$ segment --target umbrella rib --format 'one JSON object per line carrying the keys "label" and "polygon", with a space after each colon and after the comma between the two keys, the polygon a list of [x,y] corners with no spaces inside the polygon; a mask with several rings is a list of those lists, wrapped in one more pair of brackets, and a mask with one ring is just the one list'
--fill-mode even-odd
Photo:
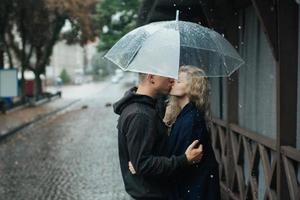
{"label": "umbrella rib", "polygon": [[107,57],[106,55],[103,57],[113,63],[119,67],[124,71],[127,70],[121,66],[121,65],[117,63],[112,59],[109,57]]}
{"label": "umbrella rib", "polygon": [[129,66],[132,61],[136,56],[142,45],[139,45],[139,46],[134,53],[130,59],[129,59],[127,67]]}

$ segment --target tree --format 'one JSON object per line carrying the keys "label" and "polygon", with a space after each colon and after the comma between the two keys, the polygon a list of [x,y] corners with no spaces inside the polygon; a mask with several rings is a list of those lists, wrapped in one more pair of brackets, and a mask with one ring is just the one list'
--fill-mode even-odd
{"label": "tree", "polygon": [[96,19],[100,27],[99,34],[100,41],[99,44],[99,50],[102,51],[107,50],[111,47],[124,35],[136,27],[137,23],[138,9],[140,4],[140,0],[128,0],[124,1],[116,0],[102,0],[97,6],[96,13],[97,11]]}
{"label": "tree", "polygon": [[104,54],[103,52],[99,52],[93,56],[92,59],[91,66],[92,64],[92,75],[95,77],[93,78],[97,80],[100,78],[102,78],[108,75],[113,74],[116,68],[116,67],[109,62],[105,59],[103,58]]}
{"label": "tree", "polygon": [[[93,29],[91,12],[96,4],[97,0],[84,0],[86,1],[78,0],[15,0],[14,9],[14,18],[18,33],[21,40],[21,46],[16,41],[16,34],[12,32],[9,32],[9,45],[13,51],[15,56],[20,62],[22,66],[22,75],[27,68],[35,73],[35,96],[41,95],[41,82],[40,75],[45,73],[45,66],[49,63],[55,43],[59,40],[61,31],[67,19],[71,22],[73,27],[77,27],[77,36],[82,45],[95,36]],[[24,77],[22,79],[23,90],[24,92]]]}
{"label": "tree", "polygon": [[4,66],[4,53],[7,53],[9,59],[10,65],[11,68],[12,66],[12,58],[6,42],[5,37],[6,32],[7,32],[11,31],[10,20],[10,15],[12,11],[13,5],[13,0],[2,0],[1,4],[0,5],[0,68],[3,68]]}
{"label": "tree", "polygon": [[66,84],[70,83],[71,79],[69,75],[65,69],[63,69],[60,74],[60,78],[61,78],[63,83]]}

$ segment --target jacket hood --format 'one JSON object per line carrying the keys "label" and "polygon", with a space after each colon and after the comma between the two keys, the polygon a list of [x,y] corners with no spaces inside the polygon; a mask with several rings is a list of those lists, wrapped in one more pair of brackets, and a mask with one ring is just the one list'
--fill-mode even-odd
{"label": "jacket hood", "polygon": [[125,108],[129,105],[133,103],[139,103],[148,105],[155,108],[156,100],[149,96],[136,94],[137,88],[138,87],[133,87],[124,94],[124,95],[120,100],[113,104],[113,108],[115,113],[119,115],[120,115]]}

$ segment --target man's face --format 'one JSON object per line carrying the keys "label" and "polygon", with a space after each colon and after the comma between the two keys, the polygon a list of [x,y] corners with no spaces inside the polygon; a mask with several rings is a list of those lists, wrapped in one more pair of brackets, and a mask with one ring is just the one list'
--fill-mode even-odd
{"label": "man's face", "polygon": [[174,83],[174,79],[160,76],[156,75],[154,75],[153,78],[154,86],[158,93],[161,94],[168,95]]}

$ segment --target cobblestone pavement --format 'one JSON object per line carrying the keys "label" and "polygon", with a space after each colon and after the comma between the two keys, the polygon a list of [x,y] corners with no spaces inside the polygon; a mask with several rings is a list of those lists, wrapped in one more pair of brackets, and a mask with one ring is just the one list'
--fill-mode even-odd
{"label": "cobblestone pavement", "polygon": [[[67,200],[71,199],[82,200],[125,200],[129,198],[125,192],[120,172],[117,149],[117,132],[116,128],[117,116],[113,112],[111,107],[107,107],[105,104],[115,102],[129,86],[125,86],[123,79],[123,83],[116,84],[108,83],[104,86],[99,86],[95,84],[85,87],[80,92],[75,94],[76,98],[81,94],[82,100],[58,115],[45,120],[43,120],[0,142],[0,200]],[[73,89],[69,89],[71,95]]]}

